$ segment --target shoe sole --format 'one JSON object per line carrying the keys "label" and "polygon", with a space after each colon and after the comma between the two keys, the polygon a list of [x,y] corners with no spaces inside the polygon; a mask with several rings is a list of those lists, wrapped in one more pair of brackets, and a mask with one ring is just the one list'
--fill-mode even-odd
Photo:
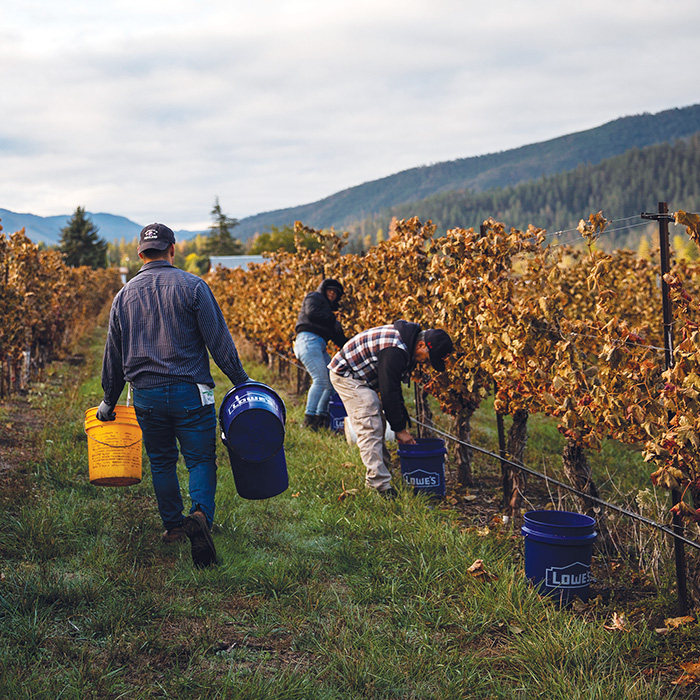
{"label": "shoe sole", "polygon": [[211,534],[207,526],[194,516],[187,516],[183,523],[183,527],[190,541],[192,558],[194,565],[198,568],[204,568],[217,563],[216,550]]}

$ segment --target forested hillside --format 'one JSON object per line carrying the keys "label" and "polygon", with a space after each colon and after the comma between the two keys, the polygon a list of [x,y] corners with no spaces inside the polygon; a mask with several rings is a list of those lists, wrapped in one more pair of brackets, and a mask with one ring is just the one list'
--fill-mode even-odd
{"label": "forested hillside", "polygon": [[243,240],[272,226],[283,226],[298,220],[315,228],[334,227],[339,230],[353,228],[358,221],[375,216],[390,207],[419,200],[441,193],[457,190],[479,192],[512,186],[531,180],[576,169],[581,164],[594,165],[631,149],[664,143],[672,143],[700,131],[700,104],[653,114],[624,117],[591,129],[506,151],[418,167],[344,190],[314,203],[260,214],[242,219],[236,233]]}
{"label": "forested hillside", "polygon": [[[443,231],[452,228],[476,228],[489,217],[521,229],[531,224],[555,232],[575,228],[580,220],[601,209],[608,219],[615,220],[637,217],[643,211],[655,211],[659,201],[667,201],[672,210],[700,211],[700,132],[690,138],[640,149],[635,148],[595,165],[582,165],[569,172],[528,181],[517,186],[490,190],[485,192],[455,191],[386,209],[379,215],[350,228],[354,238],[365,237],[380,229],[387,231],[393,216],[400,219],[416,216],[422,220],[431,220]],[[615,232],[609,233],[601,243],[609,247],[636,247],[643,231],[641,219],[633,218]]]}

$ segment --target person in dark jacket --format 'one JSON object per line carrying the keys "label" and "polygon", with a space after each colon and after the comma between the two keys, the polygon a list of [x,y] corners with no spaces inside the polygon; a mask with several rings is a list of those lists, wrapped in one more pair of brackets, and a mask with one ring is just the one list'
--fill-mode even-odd
{"label": "person in dark jacket", "polygon": [[395,434],[398,442],[404,444],[415,444],[415,440],[408,429],[409,418],[403,399],[401,383],[408,379],[416,364],[430,364],[438,371],[445,371],[445,357],[455,349],[449,336],[443,329],[428,329],[423,331],[418,324],[403,320],[398,320],[392,324],[366,330],[353,337],[333,358],[329,366],[331,383],[341,398],[357,436],[357,443],[366,472],[365,482],[367,487],[376,489],[382,496],[392,498],[397,494],[391,485],[388,454],[385,441],[385,426],[387,421]]}
{"label": "person in dark jacket", "polygon": [[307,294],[302,303],[295,329],[294,353],[310,374],[312,382],[308,392],[305,410],[304,425],[314,430],[329,424],[329,404],[332,391],[328,371],[328,365],[331,359],[327,349],[327,342],[332,340],[340,349],[347,340],[340,323],[335,315],[344,292],[342,284],[336,280],[328,278],[323,280],[316,290]]}

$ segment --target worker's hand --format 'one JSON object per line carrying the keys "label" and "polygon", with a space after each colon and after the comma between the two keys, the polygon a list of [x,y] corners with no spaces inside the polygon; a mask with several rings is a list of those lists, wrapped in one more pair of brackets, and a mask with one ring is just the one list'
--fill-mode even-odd
{"label": "worker's hand", "polygon": [[116,418],[116,414],[114,411],[114,407],[109,405],[104,401],[102,401],[99,406],[96,413],[96,418],[101,421],[114,421]]}
{"label": "worker's hand", "polygon": [[397,441],[402,444],[409,444],[411,445],[416,444],[416,441],[408,430],[404,429],[405,430],[400,431],[395,434]]}

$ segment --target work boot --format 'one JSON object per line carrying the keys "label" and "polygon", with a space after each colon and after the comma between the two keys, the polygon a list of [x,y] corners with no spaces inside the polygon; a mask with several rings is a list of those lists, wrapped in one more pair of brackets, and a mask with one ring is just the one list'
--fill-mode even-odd
{"label": "work boot", "polygon": [[330,429],[331,420],[329,414],[323,415],[316,415],[317,423],[317,429],[325,428],[326,429]]}
{"label": "work boot", "polygon": [[317,423],[318,416],[311,414],[304,414],[303,426],[310,429],[314,431],[318,431],[318,421]]}
{"label": "work boot", "polygon": [[175,544],[183,542],[187,540],[187,536],[184,528],[180,526],[177,526],[170,529],[164,531],[161,536],[161,541],[167,544]]}
{"label": "work boot", "polygon": [[387,489],[382,491],[378,491],[379,495],[383,498],[387,500],[394,500],[398,496],[398,492],[391,486]]}
{"label": "work boot", "polygon": [[205,514],[200,510],[195,510],[192,514],[185,518],[183,522],[183,527],[186,534],[190,539],[192,559],[196,568],[204,568],[217,563],[216,550],[206,518]]}

